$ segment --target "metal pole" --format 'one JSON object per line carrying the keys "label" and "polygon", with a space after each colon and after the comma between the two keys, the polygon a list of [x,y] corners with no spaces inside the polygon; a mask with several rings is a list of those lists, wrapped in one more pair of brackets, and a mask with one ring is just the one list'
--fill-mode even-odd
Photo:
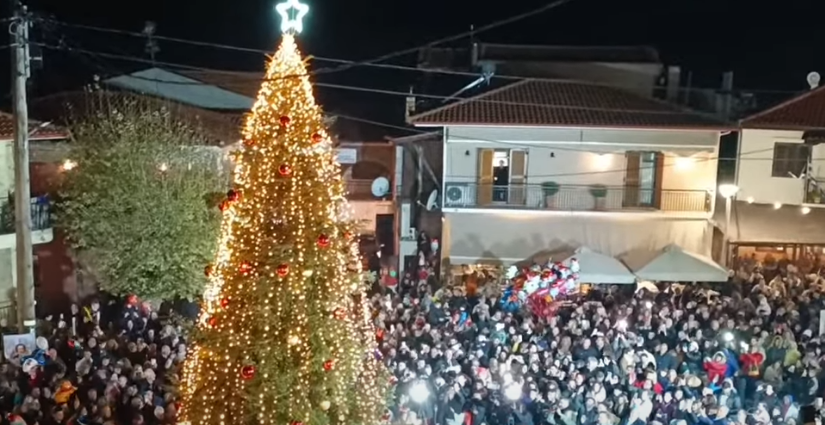
{"label": "metal pole", "polygon": [[727,267],[730,262],[730,243],[731,221],[732,196],[725,198],[725,215],[726,221],[724,237],[723,265]]}
{"label": "metal pole", "polygon": [[29,166],[29,136],[26,91],[26,84],[29,72],[28,37],[28,22],[25,7],[17,7],[15,14],[15,22],[12,27],[14,42],[12,53],[14,133],[14,159],[15,181],[14,187],[16,246],[16,261],[17,279],[16,283],[18,327],[21,333],[35,326],[33,265],[31,204]]}

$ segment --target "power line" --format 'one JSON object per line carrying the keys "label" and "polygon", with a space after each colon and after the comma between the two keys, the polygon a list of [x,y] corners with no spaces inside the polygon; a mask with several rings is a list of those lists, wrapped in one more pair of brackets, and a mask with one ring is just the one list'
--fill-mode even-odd
{"label": "power line", "polygon": [[[315,75],[344,71],[359,66],[375,65],[379,62],[417,52],[423,49],[458,40],[503,26],[540,14],[568,3],[574,0],[557,0],[551,3],[521,14],[500,20],[475,29],[439,39],[416,47],[399,50],[363,61],[350,61],[336,67],[319,69],[314,72]],[[225,45],[160,36],[155,35],[154,39],[213,47],[227,48],[257,52],[262,52],[257,49],[248,49]],[[127,35],[133,35],[128,31],[105,29],[109,32]],[[104,30],[100,27],[73,25],[79,28],[84,27],[91,30]],[[67,25],[61,21],[48,20],[59,24]]]}
{"label": "power line", "polygon": [[[316,56],[312,55],[312,59],[317,61],[335,63],[350,67],[363,66],[413,72],[473,77],[478,78],[482,73],[475,72],[445,69],[419,68],[421,67],[392,64],[378,63],[366,61],[362,62],[343,59]],[[203,47],[207,47],[266,55],[272,54],[269,50],[187,39],[157,35],[153,35],[153,39]],[[45,21],[67,27],[107,33],[117,34],[140,38],[146,38],[145,34],[132,31],[70,23],[56,20],[40,18]],[[563,80],[544,77],[524,77],[511,75],[493,74],[489,78],[502,80],[521,81],[527,80],[536,81],[558,82]],[[798,94],[805,90],[742,89],[735,89],[734,92],[753,93]],[[722,88],[694,87],[680,88],[680,90],[689,90],[693,92],[724,92]],[[331,68],[322,68],[309,74],[322,74]],[[618,88],[627,88],[620,85],[614,85]],[[101,51],[97,54],[106,54]]]}
{"label": "power line", "polygon": [[[418,93],[412,95],[407,92],[367,87],[315,82],[315,86],[352,91],[406,97],[413,96],[419,98],[443,100],[462,100],[473,99],[473,102],[511,106],[518,106],[538,108],[561,108],[571,110],[596,111],[612,111],[612,109],[591,107],[534,103],[500,100],[448,96]],[[236,71],[221,70],[168,62],[154,61],[144,58],[93,51],[63,46],[56,46],[40,43],[32,43],[44,48],[55,50],[62,50],[113,59],[136,62],[194,71],[207,72],[237,78],[244,78],[256,83],[279,80],[286,77],[280,77],[273,79],[260,78]],[[633,113],[639,113],[656,115],[703,114],[695,111],[675,110],[643,110],[623,109],[622,112]],[[198,81],[171,81],[134,75],[130,74],[129,77],[141,80],[172,85],[185,85],[200,86],[209,84]],[[581,84],[593,86],[610,87],[594,83],[553,80],[562,84]],[[235,84],[244,84],[244,82],[222,81],[222,85],[231,87]]]}

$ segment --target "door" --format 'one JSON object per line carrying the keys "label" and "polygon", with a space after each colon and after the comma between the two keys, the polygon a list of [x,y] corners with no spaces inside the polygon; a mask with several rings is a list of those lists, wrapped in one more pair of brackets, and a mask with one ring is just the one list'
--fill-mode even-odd
{"label": "door", "polygon": [[626,152],[626,168],[624,186],[623,206],[629,208],[639,207],[640,182],[641,154],[640,152]]}
{"label": "door", "polygon": [[664,162],[664,154],[660,152],[656,152],[654,155],[654,167],[653,174],[654,178],[653,187],[653,208],[662,209],[665,204],[663,201],[663,190],[662,186]]}
{"label": "door", "polygon": [[478,169],[476,193],[477,205],[480,206],[486,206],[492,204],[493,192],[493,165],[494,149],[479,149],[478,154]]}
{"label": "door", "polygon": [[527,152],[522,150],[512,150],[510,153],[510,176],[509,205],[525,205],[527,196],[526,176],[527,172]]}
{"label": "door", "polygon": [[395,254],[395,233],[394,214],[376,214],[376,228],[375,230],[376,238],[381,254],[381,258],[386,258]]}

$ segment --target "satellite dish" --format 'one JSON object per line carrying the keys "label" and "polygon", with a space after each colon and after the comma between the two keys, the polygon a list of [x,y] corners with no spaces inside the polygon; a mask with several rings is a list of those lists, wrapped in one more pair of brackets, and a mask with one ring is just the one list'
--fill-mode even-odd
{"label": "satellite dish", "polygon": [[371,189],[372,194],[376,197],[383,197],[387,195],[390,191],[390,183],[388,179],[384,177],[378,177],[372,182]]}
{"label": "satellite dish", "polygon": [[428,211],[432,211],[437,208],[437,203],[438,193],[437,189],[434,189],[430,194],[427,201],[426,208]]}
{"label": "satellite dish", "polygon": [[817,72],[811,72],[807,75],[806,79],[811,89],[815,89],[819,86],[821,79],[821,75]]}

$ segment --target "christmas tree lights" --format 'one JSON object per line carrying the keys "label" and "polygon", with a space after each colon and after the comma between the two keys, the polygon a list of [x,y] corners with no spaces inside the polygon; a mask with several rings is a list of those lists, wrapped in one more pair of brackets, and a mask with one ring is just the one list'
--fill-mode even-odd
{"label": "christmas tree lights", "polygon": [[307,70],[294,38],[295,26],[284,35],[281,45],[269,63],[263,85],[243,131],[243,149],[235,155],[234,186],[221,205],[223,221],[216,261],[204,269],[210,281],[205,292],[195,342],[182,377],[180,422],[197,425],[264,424],[294,425],[309,424],[375,424],[381,422],[385,410],[386,372],[375,356],[375,340],[363,287],[353,221],[349,219],[341,173],[314,97]]}

